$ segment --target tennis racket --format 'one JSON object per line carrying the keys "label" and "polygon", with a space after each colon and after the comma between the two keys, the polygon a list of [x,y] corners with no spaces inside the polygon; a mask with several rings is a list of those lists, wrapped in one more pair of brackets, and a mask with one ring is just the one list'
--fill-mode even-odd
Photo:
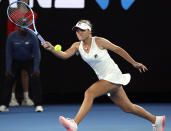
{"label": "tennis racket", "polygon": [[[33,11],[29,6],[28,4],[22,1],[16,1],[14,2],[13,2],[8,6],[7,11],[7,15],[9,19],[9,20],[17,26],[24,28],[34,33],[39,39],[43,44],[45,41],[41,35],[37,32],[35,24],[34,15]],[[30,29],[29,26],[32,25],[33,25],[34,30]]]}

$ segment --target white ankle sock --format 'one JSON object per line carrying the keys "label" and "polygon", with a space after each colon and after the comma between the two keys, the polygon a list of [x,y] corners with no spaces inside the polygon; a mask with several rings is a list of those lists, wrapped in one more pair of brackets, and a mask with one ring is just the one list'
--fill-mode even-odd
{"label": "white ankle sock", "polygon": [[12,94],[11,99],[16,99],[15,94],[13,91]]}
{"label": "white ankle sock", "polygon": [[24,92],[24,99],[28,99],[29,98],[28,93],[29,92]]}
{"label": "white ankle sock", "polygon": [[157,125],[161,123],[163,119],[163,116],[156,116],[156,120],[155,125]]}

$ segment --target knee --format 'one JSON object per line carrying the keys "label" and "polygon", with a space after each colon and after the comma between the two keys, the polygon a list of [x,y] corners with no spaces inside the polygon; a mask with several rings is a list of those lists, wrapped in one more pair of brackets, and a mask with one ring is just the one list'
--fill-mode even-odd
{"label": "knee", "polygon": [[26,71],[22,71],[22,76],[23,78],[27,78],[28,77],[28,73]]}
{"label": "knee", "polygon": [[85,92],[84,97],[91,99],[94,99],[95,98],[94,93],[90,90],[92,89],[87,89]]}
{"label": "knee", "polygon": [[133,113],[135,109],[135,105],[131,103],[132,104],[130,104],[123,108],[121,109],[126,113]]}

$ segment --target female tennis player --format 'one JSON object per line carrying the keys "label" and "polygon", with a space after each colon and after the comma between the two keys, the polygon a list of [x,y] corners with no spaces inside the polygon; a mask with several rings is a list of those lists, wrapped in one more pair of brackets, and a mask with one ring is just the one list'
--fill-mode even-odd
{"label": "female tennis player", "polygon": [[140,63],[135,61],[125,50],[118,46],[112,43],[106,39],[101,37],[92,37],[91,30],[92,32],[92,24],[87,20],[81,20],[72,28],[76,33],[79,42],[73,43],[71,47],[65,51],[55,51],[54,46],[49,42],[42,43],[43,47],[54,54],[56,56],[63,59],[67,59],[74,55],[77,52],[79,52],[83,60],[89,64],[93,69],[98,77],[99,80],[93,84],[86,90],[83,102],[77,114],[74,119],[69,119],[62,116],[58,117],[60,122],[68,131],[77,131],[77,126],[90,110],[92,106],[93,102],[95,98],[105,94],[109,94],[109,98],[125,112],[134,114],[141,117],[146,119],[152,123],[154,131],[164,131],[165,120],[165,116],[155,116],[151,114],[141,107],[132,103],[128,98],[123,88],[123,85],[127,85],[130,80],[130,74],[122,74],[122,73],[116,63],[112,59],[109,55],[107,51],[108,50],[112,51],[122,57],[136,68],[141,72],[144,72],[148,70],[144,65]]}

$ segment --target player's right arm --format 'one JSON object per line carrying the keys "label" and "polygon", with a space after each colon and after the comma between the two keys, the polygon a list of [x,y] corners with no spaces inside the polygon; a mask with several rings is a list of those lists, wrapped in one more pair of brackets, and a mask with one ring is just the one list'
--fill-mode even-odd
{"label": "player's right arm", "polygon": [[65,51],[56,51],[53,45],[49,42],[46,42],[42,44],[43,47],[52,53],[56,56],[62,59],[67,59],[74,55],[78,50],[78,49],[80,42],[76,42],[72,44],[72,46]]}

